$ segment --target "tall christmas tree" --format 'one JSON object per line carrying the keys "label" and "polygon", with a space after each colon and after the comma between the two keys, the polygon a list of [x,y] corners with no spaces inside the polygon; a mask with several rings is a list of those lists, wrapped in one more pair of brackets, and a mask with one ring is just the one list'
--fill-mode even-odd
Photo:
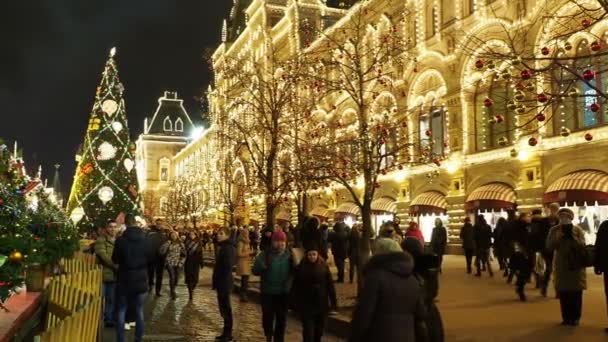
{"label": "tall christmas tree", "polygon": [[123,97],[124,87],[118,76],[118,72],[114,58],[115,48],[113,48],[106,63],[101,82],[97,89],[95,100],[82,147],[77,156],[78,163],[67,207],[67,213],[76,224],[82,229],[103,225],[107,220],[117,218],[120,213],[130,213],[139,211],[139,195],[134,158],[135,144],[130,141],[125,104]]}

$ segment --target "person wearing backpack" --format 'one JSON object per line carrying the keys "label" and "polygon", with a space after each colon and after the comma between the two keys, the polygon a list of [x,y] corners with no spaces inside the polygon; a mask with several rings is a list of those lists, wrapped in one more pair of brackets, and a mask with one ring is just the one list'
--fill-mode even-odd
{"label": "person wearing backpack", "polygon": [[573,261],[582,259],[581,253],[585,251],[585,234],[582,228],[571,223],[574,218],[574,213],[569,208],[563,208],[558,211],[558,215],[560,223],[551,229],[548,236],[546,244],[548,249],[555,252],[555,288],[559,295],[562,318],[562,325],[566,325],[577,326],[581,317],[582,307],[582,291],[586,289],[586,270],[584,265]]}

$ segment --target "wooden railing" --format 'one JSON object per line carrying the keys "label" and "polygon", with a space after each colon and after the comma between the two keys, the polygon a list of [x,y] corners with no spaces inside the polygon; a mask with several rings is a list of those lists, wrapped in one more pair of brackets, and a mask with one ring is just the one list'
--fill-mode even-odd
{"label": "wooden railing", "polygon": [[77,254],[75,258],[62,260],[60,264],[67,274],[63,274],[52,278],[48,288],[48,309],[46,318],[45,329],[41,336],[42,342],[60,342],[69,341],[92,342],[97,341],[100,330],[102,303],[101,287],[102,283],[102,267],[95,264],[95,258],[85,254]]}

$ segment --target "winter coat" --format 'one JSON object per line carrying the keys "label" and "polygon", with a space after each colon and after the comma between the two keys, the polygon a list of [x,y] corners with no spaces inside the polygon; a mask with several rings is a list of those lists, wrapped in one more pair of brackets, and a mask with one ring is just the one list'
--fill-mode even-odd
{"label": "winter coat", "polygon": [[257,256],[254,262],[252,269],[253,274],[261,277],[261,290],[262,294],[278,295],[289,294],[290,284],[289,284],[292,271],[292,260],[291,253],[287,250],[280,255],[272,249],[264,251]]}
{"label": "winter coat", "polygon": [[266,229],[262,230],[261,235],[260,250],[264,251],[267,250],[271,249],[272,244],[271,239],[272,234],[274,229],[270,228],[264,228]]}
{"label": "winter coat", "polygon": [[322,258],[318,258],[316,263],[311,263],[305,258],[295,270],[293,284],[290,295],[293,308],[302,316],[307,316],[319,314],[327,314],[331,308],[335,308],[337,305],[336,293],[331,273],[328,266]]}
{"label": "winter coat", "polygon": [[329,239],[333,256],[337,259],[346,259],[348,256],[348,246],[349,234],[348,227],[343,222],[339,222],[334,225],[334,230]]}
{"label": "winter coat", "polygon": [[323,234],[319,227],[315,225],[317,221],[309,217],[305,222],[300,230],[300,237],[303,249],[306,249],[315,246],[318,248],[322,245],[323,241]]}
{"label": "winter coat", "polygon": [[418,239],[424,246],[425,242],[421,229],[413,229],[409,228],[406,232],[405,235],[406,239],[408,237],[414,237]]}
{"label": "winter coat", "polygon": [[203,266],[203,251],[202,242],[199,240],[187,240],[185,244],[186,250],[186,258],[184,266],[185,278],[186,284],[190,284],[194,286],[198,283],[200,270]]}
{"label": "winter coat", "polygon": [[517,250],[521,250],[524,254],[529,255],[532,253],[530,239],[530,234],[531,226],[526,222],[521,220],[517,220],[513,226],[514,227],[511,233],[511,239],[514,245],[517,246]]}
{"label": "winter coat", "polygon": [[146,236],[143,230],[138,227],[128,227],[120,237],[116,240],[112,257],[112,261],[118,265],[117,282],[117,293],[128,296],[148,292],[148,265],[153,256],[151,248],[147,245]]}
{"label": "winter coat", "polygon": [[184,244],[180,240],[174,241],[169,240],[162,245],[160,250],[166,257],[165,265],[168,267],[183,267],[185,262],[186,256],[186,252]]}
{"label": "winter coat", "polygon": [[113,239],[106,235],[101,235],[96,241],[94,245],[94,251],[97,258],[98,263],[103,266],[103,282],[116,282],[116,277],[115,273],[118,269],[118,266],[112,262],[112,256],[114,248],[115,243]]}
{"label": "winter coat", "polygon": [[233,281],[232,270],[236,260],[236,253],[234,245],[230,239],[228,239],[218,243],[218,248],[219,248],[214,266],[212,278],[212,288],[216,290],[219,293],[231,293],[232,291]]}
{"label": "winter coat", "polygon": [[598,270],[602,272],[608,272],[608,221],[604,221],[603,223],[599,225],[599,231],[598,229],[595,245],[595,254],[594,267]]}
{"label": "winter coat", "polygon": [[442,225],[440,226],[436,226],[433,228],[430,245],[434,253],[441,255],[445,254],[447,243],[447,229]]}
{"label": "winter coat", "polygon": [[[546,244],[547,249],[555,251],[554,261],[555,279],[555,287],[557,291],[577,291],[586,289],[586,269],[584,268],[573,270],[570,269],[569,260],[570,251],[576,246],[585,247],[585,233],[579,226],[573,225],[560,225],[551,228],[549,233]],[[571,234],[566,233],[571,229]]]}
{"label": "winter coat", "polygon": [[465,223],[465,224],[461,229],[460,234],[460,238],[462,242],[462,245],[463,249],[467,249],[467,250],[471,249],[475,250],[475,229],[471,223]]}
{"label": "winter coat", "polygon": [[146,233],[146,238],[148,246],[152,251],[152,258],[151,262],[154,263],[161,261],[164,261],[165,255],[161,253],[161,246],[168,240],[165,234],[161,230],[154,226]]}
{"label": "winter coat", "polygon": [[476,249],[480,251],[489,250],[491,246],[491,242],[492,234],[491,227],[486,223],[476,223],[474,227],[474,236]]}
{"label": "winter coat", "polygon": [[237,263],[236,270],[236,274],[240,276],[249,276],[251,273],[251,253],[249,240],[239,239],[236,250]]}
{"label": "winter coat", "polygon": [[541,215],[534,215],[532,218],[530,230],[529,241],[529,245],[532,252],[539,252],[545,250],[547,237],[550,229],[552,227],[550,224],[549,218],[542,217]]}
{"label": "winter coat", "polygon": [[394,342],[413,342],[428,341],[428,332],[426,324],[427,313],[424,298],[424,290],[418,279],[412,275],[414,264],[412,256],[404,251],[395,253],[374,255],[370,260],[363,271],[363,284],[353,316],[349,342],[366,342],[371,341]]}
{"label": "winter coat", "polygon": [[349,250],[348,252],[349,260],[352,262],[358,260],[360,253],[359,249],[362,233],[358,230],[354,230],[350,233],[348,246]]}

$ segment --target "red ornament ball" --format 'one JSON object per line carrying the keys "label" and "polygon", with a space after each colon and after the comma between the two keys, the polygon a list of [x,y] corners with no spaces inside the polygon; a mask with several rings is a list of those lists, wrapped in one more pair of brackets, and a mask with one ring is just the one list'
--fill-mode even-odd
{"label": "red ornament ball", "polygon": [[541,103],[544,103],[548,101],[548,96],[546,94],[542,93],[541,93],[537,95],[537,101]]}
{"label": "red ornament ball", "polygon": [[378,139],[380,140],[378,141],[380,145],[386,144],[384,143],[386,142],[384,138],[380,138],[382,139]]}
{"label": "red ornament ball", "polygon": [[541,53],[546,56],[547,55],[551,54],[550,53],[550,49],[548,47],[544,47],[541,49]]}
{"label": "red ornament ball", "polygon": [[426,134],[427,137],[430,137],[432,135],[432,131],[430,130],[426,130],[425,134]]}
{"label": "red ornament ball", "polygon": [[531,78],[532,74],[529,69],[525,69],[521,71],[520,75],[522,79],[527,80]]}
{"label": "red ornament ball", "polygon": [[403,170],[403,165],[398,165],[398,170]]}
{"label": "red ornament ball", "polygon": [[592,103],[590,106],[590,110],[593,112],[595,112],[599,111],[600,107],[601,106],[597,103]]}
{"label": "red ornament ball", "polygon": [[482,69],[484,66],[484,62],[481,60],[477,60],[475,63],[475,67],[478,69]]}
{"label": "red ornament ball", "polygon": [[4,199],[0,198],[0,205],[4,203]]}
{"label": "red ornament ball", "polygon": [[491,107],[493,104],[494,103],[492,99],[488,98],[485,98],[483,102],[484,106],[487,107]]}
{"label": "red ornament ball", "polygon": [[589,141],[593,140],[593,135],[591,133],[587,133],[584,135],[584,139],[587,141]]}
{"label": "red ornament ball", "polygon": [[497,123],[502,123],[504,120],[504,116],[502,115],[496,115],[495,118]]}
{"label": "red ornament ball", "polygon": [[542,113],[540,113],[536,115],[536,120],[540,122],[542,122],[546,120],[546,116]]}
{"label": "red ornament ball", "polygon": [[591,21],[588,19],[583,19],[581,23],[584,28],[586,28],[590,26],[591,25]]}
{"label": "red ornament ball", "polygon": [[441,166],[441,164],[440,160],[436,159],[434,159],[433,162],[435,164],[438,166]]}
{"label": "red ornament ball", "polygon": [[595,72],[592,70],[588,69],[584,71],[582,76],[583,76],[584,79],[588,81],[593,80],[595,76]]}
{"label": "red ornament ball", "polygon": [[602,47],[600,42],[599,41],[595,41],[593,42],[592,42],[590,47],[592,51],[596,52],[601,50]]}
{"label": "red ornament ball", "polygon": [[530,137],[532,138],[529,138],[528,143],[530,146],[536,146],[538,143],[538,139],[534,137]]}

